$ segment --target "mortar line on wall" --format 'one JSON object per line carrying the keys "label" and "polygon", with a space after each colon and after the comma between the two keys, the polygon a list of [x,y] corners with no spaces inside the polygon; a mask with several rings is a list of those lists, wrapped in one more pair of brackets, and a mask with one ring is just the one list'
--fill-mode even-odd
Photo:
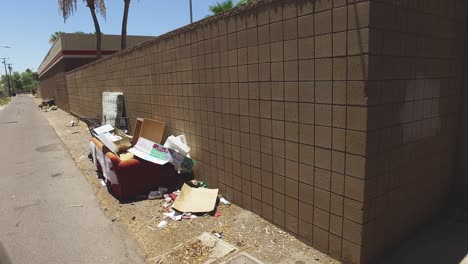
{"label": "mortar line on wall", "polygon": [[333,84],[334,78],[334,68],[333,45],[333,36],[334,32],[333,25],[334,18],[333,13],[334,7],[332,2],[331,17],[331,56],[332,66],[331,87],[330,85],[331,93],[331,128],[331,143],[330,150],[331,148],[330,159],[330,171],[328,172],[329,178],[329,193],[328,191],[329,199],[329,217],[328,222],[329,220],[328,227],[329,225],[328,240],[328,252],[331,252],[330,241],[330,237],[332,233],[330,230],[331,230],[331,214],[332,216],[331,203],[332,205],[331,198],[332,191],[331,185],[332,181],[333,161],[333,130],[334,124],[333,126],[334,102]]}
{"label": "mortar line on wall", "polygon": [[315,177],[316,165],[315,161],[316,157],[316,143],[317,145],[316,138],[316,102],[317,104],[316,95],[316,71],[317,73],[316,66],[315,41],[315,28],[316,6],[314,2],[313,5],[312,10],[313,22],[312,35],[314,39],[313,42],[313,49],[314,59],[313,66],[314,64],[313,87],[314,91],[313,92],[314,95],[313,106],[314,111],[313,112],[314,117],[313,122],[314,139],[313,141],[314,145],[313,154],[313,164],[312,187],[313,192],[312,195],[312,206],[313,204],[312,211],[313,209],[312,218],[312,239],[311,244],[315,246],[315,219],[315,210],[316,206],[315,201]]}
{"label": "mortar line on wall", "polygon": [[342,184],[343,184],[342,202],[341,215],[341,231],[340,256],[343,260],[343,245],[344,237],[343,239],[344,223],[345,216],[344,213],[344,204],[346,189],[346,175],[347,153],[346,147],[347,143],[347,136],[346,138],[347,131],[347,127],[348,120],[347,116],[348,110],[347,89],[349,69],[348,68],[348,38],[349,26],[348,22],[349,14],[349,6],[347,3],[346,8],[346,18],[345,51],[346,73],[344,87],[345,85],[344,94],[345,99],[345,104],[344,137],[344,161],[343,180]]}
{"label": "mortar line on wall", "polygon": [[[296,23],[296,64],[297,68],[296,77],[297,81],[296,82],[297,87],[296,90],[297,98],[295,98],[295,101],[297,105],[297,117],[298,126],[299,126],[297,134],[298,142],[300,141],[300,130],[301,124],[300,126],[299,109],[299,59],[300,61],[299,52],[299,18],[298,20],[299,14],[298,5],[295,6],[296,10],[296,17],[295,15]],[[299,196],[298,194],[297,202],[298,215],[297,218],[297,233],[301,238],[300,225],[300,200]],[[298,161],[297,168],[298,173],[297,177],[298,181],[297,180],[297,185],[298,193],[300,188],[299,188],[301,180],[300,179],[300,166]],[[307,240],[307,237],[302,237]],[[285,145],[286,147],[286,142]],[[299,142],[298,145],[299,147]]]}
{"label": "mortar line on wall", "polygon": [[[285,62],[284,51],[284,45],[285,41],[284,36],[284,27],[283,20],[284,22],[283,13],[283,6],[284,5],[280,4],[281,14],[282,34],[281,38],[282,42],[282,51],[281,49],[283,68],[281,82],[282,91],[283,109],[283,134],[284,136],[283,143],[286,139],[286,112],[285,114],[286,108],[286,101],[285,80],[285,70],[284,66]],[[287,227],[286,218],[286,217],[289,213],[286,210],[287,203],[286,202],[287,193],[285,189],[284,202],[285,206],[285,210],[284,214],[285,218],[285,228],[290,231]],[[285,178],[285,186],[286,184],[286,176]],[[271,48],[270,51],[271,53]]]}

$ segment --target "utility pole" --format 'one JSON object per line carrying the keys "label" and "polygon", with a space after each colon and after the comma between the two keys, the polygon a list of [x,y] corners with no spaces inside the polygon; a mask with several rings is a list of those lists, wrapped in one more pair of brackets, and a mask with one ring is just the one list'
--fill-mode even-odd
{"label": "utility pole", "polygon": [[13,87],[12,83],[13,85],[12,72],[12,65],[13,64],[9,63],[7,68],[8,68],[10,77],[9,79],[10,85],[10,94],[13,93]]}
{"label": "utility pole", "polygon": [[11,97],[11,81],[9,75],[7,71],[7,66],[6,59],[10,59],[9,58],[0,58],[1,61],[3,59],[3,62],[2,62],[4,65],[5,70],[5,74],[7,77],[7,82],[8,80],[7,87],[8,87],[7,92],[8,96]]}
{"label": "utility pole", "polygon": [[192,6],[192,0],[189,0],[190,12],[190,23],[193,23]]}

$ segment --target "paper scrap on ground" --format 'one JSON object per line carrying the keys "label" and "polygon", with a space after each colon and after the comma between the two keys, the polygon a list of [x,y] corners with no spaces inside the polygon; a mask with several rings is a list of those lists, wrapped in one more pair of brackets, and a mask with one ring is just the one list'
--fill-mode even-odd
{"label": "paper scrap on ground", "polygon": [[177,210],[181,212],[201,213],[206,212],[210,212],[215,209],[216,201],[218,193],[218,189],[196,188],[192,188],[188,185],[184,184],[179,195],[175,201],[172,207]]}
{"label": "paper scrap on ground", "polygon": [[140,137],[136,145],[132,148],[127,151],[145,160],[161,165],[163,165],[172,160],[168,150],[160,145],[153,142],[144,138]]}

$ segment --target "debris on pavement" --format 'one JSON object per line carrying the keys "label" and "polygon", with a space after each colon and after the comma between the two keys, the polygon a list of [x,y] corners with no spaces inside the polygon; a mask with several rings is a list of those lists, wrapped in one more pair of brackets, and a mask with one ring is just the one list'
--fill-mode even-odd
{"label": "debris on pavement", "polygon": [[70,127],[74,127],[79,125],[79,119],[75,119],[75,120],[70,121],[69,125]]}
{"label": "debris on pavement", "polygon": [[100,182],[101,186],[106,186],[106,184],[104,180],[100,179]]}
{"label": "debris on pavement", "polygon": [[157,226],[159,229],[163,229],[167,226],[168,222],[164,220],[160,222]]}
{"label": "debris on pavement", "polygon": [[218,189],[198,188],[193,188],[184,183],[180,193],[172,206],[175,209],[181,212],[201,213],[213,211],[215,209],[218,192]]}
{"label": "debris on pavement", "polygon": [[225,205],[231,205],[231,203],[223,197],[220,198],[220,203],[224,204]]}
{"label": "debris on pavement", "polygon": [[157,199],[162,199],[164,197],[162,193],[159,191],[151,191],[148,195],[148,199],[152,200]]}

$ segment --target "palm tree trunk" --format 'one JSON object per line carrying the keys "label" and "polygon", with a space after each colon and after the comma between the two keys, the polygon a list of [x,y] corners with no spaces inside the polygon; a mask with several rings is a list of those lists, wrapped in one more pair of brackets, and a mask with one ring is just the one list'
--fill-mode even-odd
{"label": "palm tree trunk", "polygon": [[121,39],[121,48],[122,50],[126,48],[127,34],[127,28],[128,14],[131,0],[124,0],[124,11],[122,24]]}
{"label": "palm tree trunk", "polygon": [[95,6],[93,1],[88,0],[88,6],[92,15],[93,20],[95,28],[96,36],[96,58],[99,59],[102,57],[101,52],[101,32],[98,19],[97,18],[95,10]]}

